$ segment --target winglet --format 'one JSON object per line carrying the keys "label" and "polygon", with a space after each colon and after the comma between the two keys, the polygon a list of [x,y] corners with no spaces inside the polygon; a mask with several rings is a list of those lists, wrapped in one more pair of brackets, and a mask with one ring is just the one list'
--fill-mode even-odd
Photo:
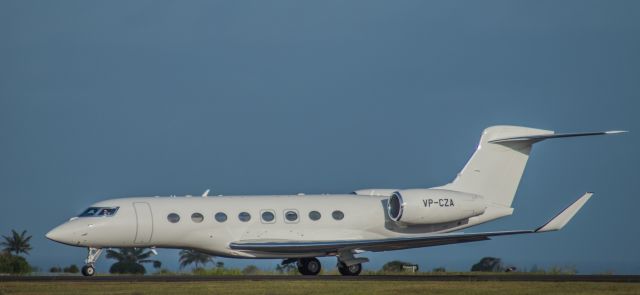
{"label": "winglet", "polygon": [[541,232],[556,231],[562,229],[573,217],[591,197],[594,194],[591,192],[587,192],[581,197],[568,207],[566,208],[552,219],[544,225],[535,230],[535,232]]}

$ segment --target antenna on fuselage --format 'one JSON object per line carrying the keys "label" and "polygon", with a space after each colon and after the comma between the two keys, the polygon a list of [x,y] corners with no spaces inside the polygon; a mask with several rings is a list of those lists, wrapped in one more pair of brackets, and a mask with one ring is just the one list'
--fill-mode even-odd
{"label": "antenna on fuselage", "polygon": [[208,195],[210,191],[210,189],[207,189],[202,195],[202,197],[208,197]]}

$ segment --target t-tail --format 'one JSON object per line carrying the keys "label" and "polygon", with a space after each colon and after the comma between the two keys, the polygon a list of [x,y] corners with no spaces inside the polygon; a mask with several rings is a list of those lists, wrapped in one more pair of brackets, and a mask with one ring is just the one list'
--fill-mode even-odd
{"label": "t-tail", "polygon": [[623,133],[627,131],[615,131],[572,133],[559,134],[553,131],[515,126],[492,126],[483,131],[478,147],[470,159],[454,180],[439,188],[481,195],[487,201],[498,206],[511,207],[514,198],[530,154],[533,144],[547,139]]}

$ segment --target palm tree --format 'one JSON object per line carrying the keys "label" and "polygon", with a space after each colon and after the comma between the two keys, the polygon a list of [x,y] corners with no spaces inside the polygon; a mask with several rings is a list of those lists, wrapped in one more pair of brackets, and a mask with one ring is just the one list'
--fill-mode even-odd
{"label": "palm tree", "polygon": [[180,264],[180,268],[183,268],[191,264],[195,264],[196,268],[198,268],[200,264],[205,265],[208,263],[213,262],[213,258],[211,255],[199,252],[195,250],[189,250],[181,250],[179,254],[180,256],[179,260]]}
{"label": "palm tree", "polygon": [[142,263],[153,263],[154,268],[161,268],[161,262],[157,260],[148,259],[153,253],[152,251],[141,248],[120,248],[117,250],[107,250],[106,258],[117,259],[117,262],[112,265],[109,272],[112,273],[117,273],[144,274],[146,270]]}
{"label": "palm tree", "polygon": [[1,236],[6,240],[0,244],[5,248],[3,250],[10,253],[13,252],[17,255],[21,254],[19,253],[29,254],[29,252],[32,248],[29,242],[32,236],[26,236],[26,230],[23,230],[21,234],[14,230],[12,230],[12,237]]}

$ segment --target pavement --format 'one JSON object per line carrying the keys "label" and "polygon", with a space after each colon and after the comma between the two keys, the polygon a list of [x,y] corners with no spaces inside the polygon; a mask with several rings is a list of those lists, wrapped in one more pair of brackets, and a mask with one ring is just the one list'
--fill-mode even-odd
{"label": "pavement", "polygon": [[108,282],[196,282],[243,281],[375,281],[490,281],[516,281],[539,282],[607,282],[640,283],[640,275],[539,275],[517,274],[506,274],[502,275],[367,275],[353,276],[325,275],[313,276],[291,275],[255,275],[221,276],[179,275],[99,275],[92,277],[75,276],[71,275],[53,276],[0,276],[0,282]]}

